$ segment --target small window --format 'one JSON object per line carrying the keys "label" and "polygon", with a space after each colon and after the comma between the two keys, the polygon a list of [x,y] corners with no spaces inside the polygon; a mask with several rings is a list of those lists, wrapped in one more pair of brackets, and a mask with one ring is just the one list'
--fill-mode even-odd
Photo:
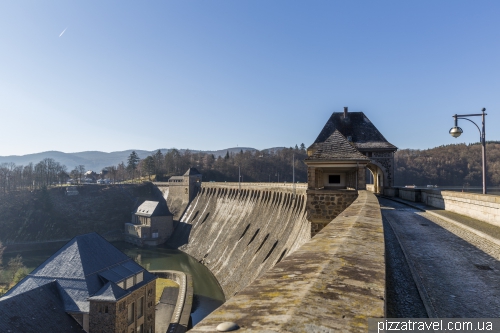
{"label": "small window", "polygon": [[137,318],[141,318],[142,317],[144,312],[143,313],[144,301],[144,297],[141,297],[138,302],[137,317]]}
{"label": "small window", "polygon": [[127,279],[126,282],[126,289],[127,289],[131,288],[134,284],[134,277],[131,277]]}
{"label": "small window", "polygon": [[327,176],[329,177],[329,183],[332,184],[340,184],[340,175],[331,175]]}
{"label": "small window", "polygon": [[129,325],[133,323],[134,321],[135,303],[132,303],[128,305],[128,323]]}

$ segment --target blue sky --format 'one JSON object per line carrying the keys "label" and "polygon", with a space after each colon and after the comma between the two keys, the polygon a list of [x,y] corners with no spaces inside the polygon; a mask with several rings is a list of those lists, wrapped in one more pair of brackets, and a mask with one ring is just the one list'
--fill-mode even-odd
{"label": "blue sky", "polygon": [[453,139],[448,133],[455,113],[476,113],[487,107],[487,140],[500,140],[500,1],[307,1],[183,0],[179,1],[0,1],[0,143],[0,155],[20,155],[50,150],[73,152],[92,150],[111,151],[130,149],[183,148],[213,150],[237,146],[263,148],[312,143],[331,113],[348,106],[350,111],[363,111],[391,143],[401,148],[430,148],[444,144],[478,142],[479,134],[473,124],[463,121],[458,124],[465,130],[461,138]]}

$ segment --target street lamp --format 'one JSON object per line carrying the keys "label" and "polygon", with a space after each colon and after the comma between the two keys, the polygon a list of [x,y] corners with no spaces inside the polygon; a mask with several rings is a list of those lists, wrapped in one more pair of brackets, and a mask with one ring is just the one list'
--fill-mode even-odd
{"label": "street lamp", "polygon": [[[464,131],[458,126],[458,119],[464,119],[469,121],[473,123],[477,128],[479,132],[480,136],[480,141],[482,145],[482,172],[483,190],[483,194],[487,194],[486,181],[486,153],[485,130],[485,117],[487,114],[485,113],[486,109],[484,108],[481,110],[483,114],[469,114],[459,115],[455,114],[453,117],[455,118],[455,126],[451,128],[449,132],[454,138],[458,138]],[[472,116],[482,116],[482,131],[479,127],[475,122],[465,117],[469,117]]]}

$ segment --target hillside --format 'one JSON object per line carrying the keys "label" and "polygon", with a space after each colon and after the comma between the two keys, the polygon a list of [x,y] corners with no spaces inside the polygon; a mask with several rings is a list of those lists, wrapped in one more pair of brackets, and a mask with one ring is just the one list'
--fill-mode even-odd
{"label": "hillside", "polygon": [[[26,165],[30,163],[35,164],[46,158],[51,158],[65,166],[70,170],[79,165],[84,165],[87,170],[93,170],[97,172],[108,166],[117,165],[122,162],[126,163],[130,154],[135,151],[140,159],[143,159],[150,155],[152,155],[159,150],[164,154],[172,150],[163,148],[152,151],[140,150],[129,150],[113,152],[90,151],[71,153],[67,153],[56,151],[49,151],[31,154],[23,155],[0,156],[0,164],[5,163],[13,163],[17,165]],[[212,154],[216,157],[223,156],[229,151],[229,153],[236,153],[242,151],[255,151],[255,148],[241,147],[210,151],[201,151],[191,150],[192,153],[197,152],[201,153]],[[187,152],[186,148],[177,150],[182,153]],[[272,150],[278,150],[283,148],[269,148]]]}
{"label": "hillside", "polygon": [[[471,186],[482,186],[482,162],[481,145],[477,144],[465,145],[467,144],[457,144],[455,145],[447,145],[425,150],[421,150],[403,149],[396,152],[395,157],[395,186],[403,186],[408,184],[425,185],[430,184],[444,186],[463,186],[467,184]],[[491,142],[486,144],[487,170],[487,182],[488,186],[500,186],[500,142]]]}
{"label": "hillside", "polygon": [[13,191],[6,195],[0,195],[0,241],[6,244],[17,242],[24,242],[69,239],[77,235],[94,231],[113,239],[123,233],[123,224],[131,219],[131,214],[136,206],[146,200],[152,200],[157,197],[150,184],[142,184],[140,185],[119,185],[109,186],[87,185],[77,187],[81,193],[76,196],[65,196],[65,187],[28,191]]}

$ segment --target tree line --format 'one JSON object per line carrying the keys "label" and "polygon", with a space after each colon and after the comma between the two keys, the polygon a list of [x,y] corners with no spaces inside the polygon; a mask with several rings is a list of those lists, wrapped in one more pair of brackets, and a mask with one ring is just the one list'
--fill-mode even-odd
{"label": "tree line", "polygon": [[[102,178],[109,178],[113,183],[126,181],[149,180],[166,181],[170,176],[181,175],[190,167],[196,167],[203,175],[204,181],[238,181],[239,175],[244,182],[292,182],[293,164],[295,168],[295,181],[307,182],[307,167],[303,161],[307,156],[304,144],[299,146],[279,149],[246,151],[241,150],[237,153],[226,152],[225,156],[216,157],[212,154],[187,150],[182,152],[174,148],[163,154],[160,150],[141,160],[134,150],[125,161],[105,168],[96,176]],[[403,149],[395,152],[395,185],[399,186],[411,184],[425,185],[430,184],[444,186],[481,186],[482,179],[481,144],[452,144],[424,150],[412,149]],[[25,166],[12,163],[4,163],[0,165],[0,193],[23,189],[32,190],[66,182],[70,177],[76,183],[82,182],[86,170],[84,165],[79,165],[69,172],[66,166],[50,158],[46,158],[36,164],[30,163]],[[488,142],[486,150],[487,162],[487,185],[492,186],[500,186],[500,142]]]}
{"label": "tree line", "polygon": [[[482,158],[481,145],[477,143],[474,144],[457,144],[443,145],[435,148],[423,150],[413,149],[403,149],[396,152],[395,157],[395,186],[402,186],[411,184],[422,185],[457,186],[482,186]],[[487,177],[487,186],[500,186],[500,142],[496,141],[492,141],[486,143]]]}
{"label": "tree line", "polygon": [[304,144],[289,148],[246,151],[241,150],[237,154],[227,151],[225,155],[216,157],[212,154],[187,150],[183,152],[173,148],[164,155],[160,150],[142,160],[138,160],[131,154],[128,160],[127,168],[144,177],[161,181],[165,181],[171,176],[184,174],[191,166],[197,168],[203,175],[204,181],[237,181],[240,176],[242,181],[249,182],[292,182],[295,167],[295,181],[302,182],[307,182],[307,168],[303,161],[307,156]]}
{"label": "tree line", "polygon": [[[196,167],[204,176],[204,180],[223,181],[237,181],[240,173],[242,181],[257,182],[292,182],[293,162],[295,157],[295,181],[305,182],[307,178],[307,170],[303,161],[306,157],[305,147],[303,143],[299,146],[272,150],[252,151],[248,150],[244,152],[234,153],[227,152],[224,157],[201,152],[193,152],[188,149],[182,152],[174,148],[163,154],[160,150],[141,160],[134,150],[125,161],[105,168],[99,173],[94,173],[96,178],[107,178],[113,183],[138,180],[153,180],[166,181],[170,176],[183,174],[191,167]],[[36,164],[30,163],[24,166],[11,163],[0,163],[0,193],[8,193],[9,191],[42,189],[52,185],[65,184],[70,178],[74,184],[83,183],[86,170],[84,165],[75,166],[70,172],[66,166],[50,158],[46,158]]]}

